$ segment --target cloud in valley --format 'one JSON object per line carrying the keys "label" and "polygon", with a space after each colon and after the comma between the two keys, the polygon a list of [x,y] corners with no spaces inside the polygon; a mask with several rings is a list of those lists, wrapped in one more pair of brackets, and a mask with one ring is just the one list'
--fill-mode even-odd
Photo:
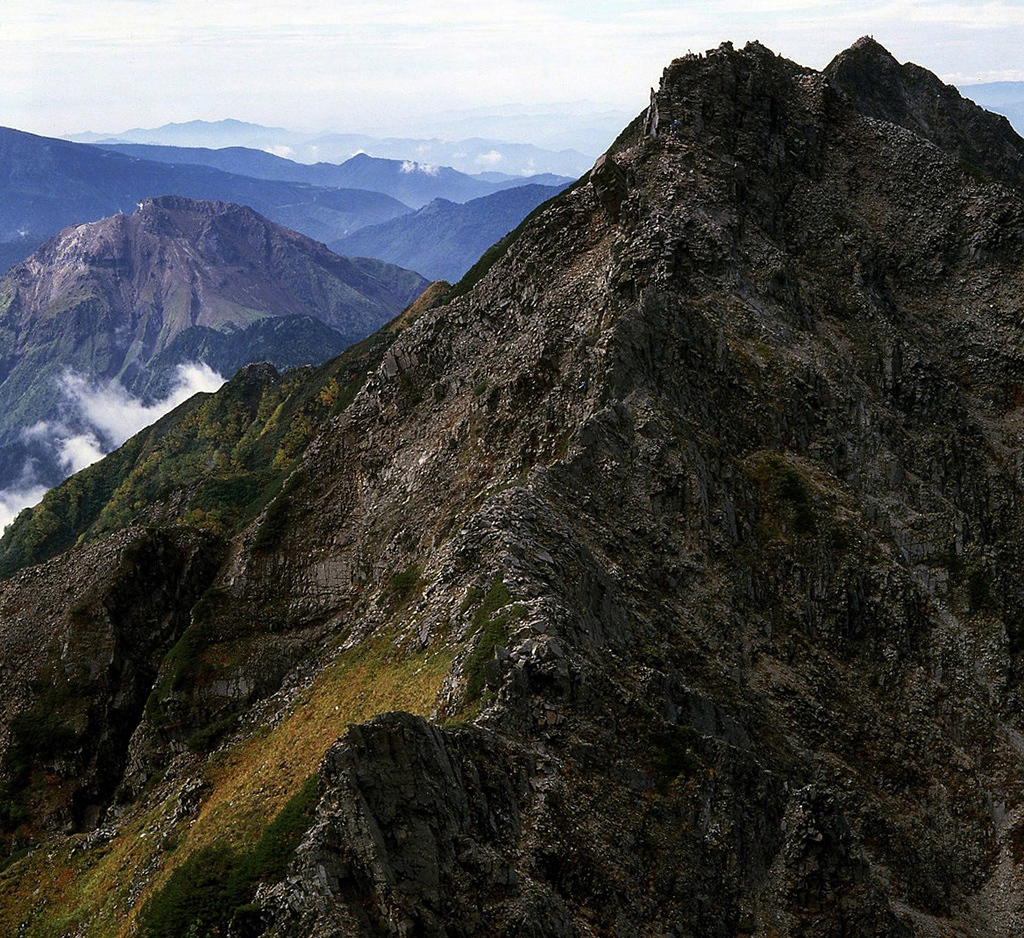
{"label": "cloud in valley", "polygon": [[61,386],[65,395],[76,404],[82,418],[110,444],[111,448],[118,446],[145,427],[151,424],[197,393],[216,391],[226,380],[204,363],[177,365],[178,375],[170,394],[164,399],[148,405],[133,396],[116,380],[97,385],[72,372],[65,373]]}
{"label": "cloud in valley", "polygon": [[[131,395],[118,381],[96,383],[72,372],[66,373],[60,383],[60,391],[77,414],[77,422],[69,418],[68,423],[42,421],[22,431],[22,440],[50,454],[67,477],[94,463],[145,427],[151,424],[197,393],[216,391],[226,380],[203,362],[177,365],[177,376],[169,394],[161,400],[147,404]],[[33,463],[29,460],[17,485],[0,492],[0,529],[9,524],[23,508],[34,506],[41,500],[48,488],[39,483]]]}
{"label": "cloud in valley", "polygon": [[44,486],[35,485],[31,483],[25,483],[0,492],[0,529],[4,528],[13,521],[23,509],[38,504],[47,490]]}
{"label": "cloud in valley", "polygon": [[62,465],[69,474],[73,474],[98,461],[105,455],[100,443],[96,436],[90,433],[74,435],[59,441],[59,452]]}

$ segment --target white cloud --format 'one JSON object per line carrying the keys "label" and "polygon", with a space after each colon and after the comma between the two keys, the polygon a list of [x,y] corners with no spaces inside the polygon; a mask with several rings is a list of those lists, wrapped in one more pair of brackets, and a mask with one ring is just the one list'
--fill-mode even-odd
{"label": "white cloud", "polygon": [[8,526],[24,508],[35,506],[41,500],[47,489],[43,486],[29,484],[24,486],[20,485],[4,490],[0,490],[0,530]]}
{"label": "white cloud", "polygon": [[479,165],[492,167],[497,165],[503,161],[504,157],[499,151],[493,149],[485,153],[478,155],[475,159],[475,163]]}
{"label": "white cloud", "polygon": [[[112,381],[97,385],[72,372],[66,373],[61,383],[62,390],[77,406],[84,420],[107,442],[114,447],[119,446],[136,433],[157,420],[198,392],[215,392],[226,380],[204,363],[177,365],[178,376],[170,394],[164,399],[148,405],[130,395],[120,382]],[[76,444],[76,451],[80,453],[82,444]]]}
{"label": "white cloud", "polygon": [[69,436],[65,438],[58,438],[60,460],[63,467],[69,474],[73,474],[102,459],[105,453],[98,439],[92,433],[84,433]]}
{"label": "white cloud", "polygon": [[[48,447],[56,456],[61,467],[67,475],[73,474],[100,460],[106,453],[101,442],[93,432],[76,432],[63,423],[41,421],[21,431],[20,437],[27,442],[41,443]],[[26,466],[20,488],[34,487],[34,474],[31,470],[31,466]]]}
{"label": "white cloud", "polygon": [[400,173],[407,174],[417,173],[436,177],[439,173],[439,165],[428,163],[421,163],[408,160],[403,160],[400,167]]}
{"label": "white cloud", "polygon": [[[176,380],[169,395],[164,399],[148,405],[131,396],[119,382],[114,381],[96,385],[73,373],[65,374],[60,389],[76,407],[85,426],[78,425],[74,430],[65,423],[41,421],[22,430],[21,435],[26,442],[45,447],[55,456],[64,472],[69,476],[94,463],[147,425],[151,424],[196,393],[216,391],[226,380],[204,363],[178,365]],[[38,504],[48,488],[39,484],[33,465],[29,460],[18,483],[0,492],[0,528],[5,527],[25,508]]]}

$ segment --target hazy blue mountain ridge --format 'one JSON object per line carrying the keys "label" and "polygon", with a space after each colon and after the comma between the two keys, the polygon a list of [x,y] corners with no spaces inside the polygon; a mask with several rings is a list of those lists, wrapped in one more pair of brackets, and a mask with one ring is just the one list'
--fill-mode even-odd
{"label": "hazy blue mountain ridge", "polygon": [[365,190],[316,187],[293,182],[256,179],[203,166],[174,165],[140,159],[66,141],[0,127],[0,260],[14,261],[28,255],[41,241],[67,226],[132,211],[146,199],[169,194],[248,205],[270,219],[326,243],[366,225],[407,213],[410,207],[384,194]]}
{"label": "hazy blue mountain ridge", "polygon": [[101,145],[120,144],[147,144],[196,148],[251,147],[266,150],[302,163],[341,163],[360,153],[386,159],[410,160],[444,166],[469,174],[496,170],[516,176],[546,173],[577,177],[589,168],[595,156],[611,142],[615,133],[606,129],[587,139],[602,142],[583,151],[576,146],[547,149],[532,142],[480,135],[455,139],[441,139],[438,131],[425,132],[419,125],[410,126],[408,136],[375,136],[365,133],[328,132],[312,134],[227,120],[216,122],[196,121],[147,129],[138,128],[118,133],[85,133],[68,136],[71,140]]}
{"label": "hazy blue mountain ridge", "polygon": [[432,280],[456,281],[472,266],[485,250],[518,225],[528,213],[566,187],[529,185],[505,190],[461,204],[438,199],[411,214],[377,225],[373,225],[331,244],[333,250],[350,255],[376,257],[417,271]]}
{"label": "hazy blue mountain ridge", "polygon": [[392,160],[358,154],[340,164],[321,162],[312,164],[300,163],[257,149],[242,147],[229,147],[220,149],[161,146],[146,144],[103,144],[102,148],[118,153],[166,163],[211,166],[228,172],[257,178],[296,182],[323,187],[366,189],[387,194],[414,208],[419,208],[436,198],[462,202],[515,186],[531,184],[558,185],[572,180],[547,173],[537,177],[510,176],[499,173],[497,179],[465,174],[448,167],[417,163],[410,160]]}

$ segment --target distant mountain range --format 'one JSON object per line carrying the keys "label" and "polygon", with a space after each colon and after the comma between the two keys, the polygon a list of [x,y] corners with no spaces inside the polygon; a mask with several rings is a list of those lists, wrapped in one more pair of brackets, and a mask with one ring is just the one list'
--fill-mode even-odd
{"label": "distant mountain range", "polygon": [[449,167],[468,174],[495,170],[514,176],[548,173],[576,178],[591,167],[595,156],[614,139],[614,133],[599,134],[596,139],[609,138],[590,155],[573,148],[550,150],[531,144],[478,136],[448,142],[432,136],[377,137],[360,133],[328,133],[313,135],[232,120],[214,122],[196,121],[169,124],[149,129],[138,128],[110,134],[92,132],[72,135],[67,138],[75,142],[98,144],[145,144],[194,148],[249,147],[268,151],[302,163],[332,162],[341,163],[362,152],[384,159],[408,160]]}
{"label": "distant mountain range", "polygon": [[281,127],[272,127],[231,119],[217,121],[196,120],[185,122],[172,122],[153,129],[134,128],[116,134],[106,133],[86,132],[67,136],[70,141],[86,143],[124,142],[129,143],[157,143],[170,146],[185,147],[203,146],[217,148],[236,146],[262,148],[271,139],[290,139],[295,136],[293,132]]}
{"label": "distant mountain range", "polygon": [[1024,134],[1024,82],[996,82],[960,87],[961,93],[986,109],[1007,117],[1018,133]]}
{"label": "distant mountain range", "polygon": [[245,204],[274,221],[323,242],[332,241],[367,224],[383,221],[411,211],[408,205],[381,193],[364,190],[316,187],[299,183],[259,179],[228,173],[207,166],[175,165],[142,159],[0,127],[0,261],[13,262],[28,255],[44,239],[67,226],[132,211],[137,204],[155,196],[174,194],[192,198]]}
{"label": "distant mountain range", "polygon": [[[122,442],[100,439],[94,428],[79,423],[67,395],[69,373],[89,387],[106,387],[115,380],[123,392],[150,401],[168,394],[180,364],[201,361],[227,375],[256,358],[283,366],[320,362],[380,327],[420,294],[428,283],[419,275],[379,261],[341,258],[313,240],[268,221],[250,208],[172,197],[147,200],[133,213],[66,229],[0,280],[0,486],[22,478],[28,460],[34,460],[34,478],[51,484],[64,476],[59,442],[89,432],[99,444]],[[24,432],[49,425],[54,432]]]}
{"label": "distant mountain range", "polygon": [[448,167],[405,160],[384,159],[361,153],[340,164],[323,162],[312,164],[299,163],[261,150],[245,147],[228,147],[219,149],[138,144],[102,144],[103,149],[143,159],[182,165],[203,165],[254,178],[296,182],[317,186],[363,189],[384,193],[416,209],[437,198],[463,202],[509,188],[528,184],[559,185],[573,181],[570,177],[549,174],[527,177],[492,174],[471,176]]}
{"label": "distant mountain range", "polygon": [[343,254],[379,258],[417,271],[432,280],[457,281],[468,271],[486,249],[512,230],[536,207],[556,195],[566,187],[528,185],[505,190],[461,204],[439,198],[414,213],[362,229],[331,244],[332,249]]}
{"label": "distant mountain range", "polygon": [[595,102],[566,102],[547,104],[532,104],[516,103],[432,114],[407,126],[404,133],[456,140],[478,137],[529,143],[551,150],[575,149],[595,156],[605,151],[646,102],[641,95],[632,109],[619,109]]}

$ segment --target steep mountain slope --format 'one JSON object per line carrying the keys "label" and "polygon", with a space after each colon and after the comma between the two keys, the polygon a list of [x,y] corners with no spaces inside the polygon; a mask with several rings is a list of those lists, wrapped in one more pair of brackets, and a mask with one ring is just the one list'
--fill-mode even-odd
{"label": "steep mountain slope", "polygon": [[[229,375],[256,356],[284,366],[319,362],[381,327],[427,286],[421,276],[380,262],[342,258],[306,237],[272,223],[248,208],[167,197],[144,202],[135,213],[67,229],[0,280],[0,335],[4,339],[0,383],[1,485],[18,478],[29,453],[45,461],[22,432],[42,421],[74,427],[76,418],[58,387],[69,370],[95,384],[118,380],[128,392],[148,399],[165,393],[180,363],[204,361]],[[36,473],[51,484],[63,477],[58,466],[40,463]]]}
{"label": "steep mountain slope", "polygon": [[364,231],[331,243],[331,248],[339,253],[376,258],[418,271],[431,280],[457,281],[480,257],[484,251],[514,228],[535,208],[556,195],[563,187],[527,185],[513,188],[467,202],[461,205],[439,198],[414,213],[392,221],[369,227]]}
{"label": "steep mountain slope", "polygon": [[[874,114],[869,100],[754,44],[673,61],[653,101],[582,184],[550,201],[459,288],[422,306],[408,329],[376,340],[355,394],[308,415],[316,427],[278,495],[235,535],[174,523],[197,480],[178,479],[130,526],[15,574],[0,586],[1,743],[8,846],[24,848],[0,875],[0,927],[22,935],[179,935],[185,930],[273,936],[1017,935],[1024,924],[1021,688],[1024,610],[1020,450],[1024,277],[1024,191],[1008,181],[1007,149],[968,163],[946,133],[960,105],[913,131]],[[250,395],[254,428],[276,377],[260,370],[209,400]],[[312,403],[327,386],[322,370],[298,396]],[[847,52],[848,66],[876,51],[862,42]],[[910,113],[932,105],[907,86]]]}
{"label": "steep mountain slope", "polygon": [[408,206],[381,194],[357,190],[326,189],[276,181],[251,179],[200,166],[174,166],[110,153],[96,148],[0,127],[0,241],[3,245],[2,257],[21,250],[17,259],[25,258],[43,239],[68,226],[132,210],[140,201],[168,194],[249,205],[273,220],[326,242],[371,222],[382,221],[408,212]]}
{"label": "steep mountain slope", "polygon": [[438,197],[461,203],[502,189],[531,184],[556,185],[572,181],[564,178],[513,177],[491,180],[460,173],[448,167],[422,164],[409,160],[386,160],[360,153],[340,164],[326,163],[302,164],[263,151],[240,147],[216,149],[170,147],[136,144],[108,144],[103,149],[148,160],[210,166],[229,172],[259,178],[299,182],[322,187],[343,187],[383,192],[416,209]]}
{"label": "steep mountain slope", "polygon": [[279,491],[289,471],[326,418],[348,406],[368,372],[379,365],[396,331],[406,328],[422,305],[434,302],[444,289],[434,284],[403,314],[386,327],[320,367],[296,368],[281,376],[266,360],[245,367],[215,395],[199,394],[125,443],[107,458],[75,474],[72,480],[47,492],[39,506],[18,516],[0,540],[0,578],[49,558],[75,544],[91,541],[136,522],[152,508],[154,519],[194,525],[219,534],[233,534],[258,514]]}

